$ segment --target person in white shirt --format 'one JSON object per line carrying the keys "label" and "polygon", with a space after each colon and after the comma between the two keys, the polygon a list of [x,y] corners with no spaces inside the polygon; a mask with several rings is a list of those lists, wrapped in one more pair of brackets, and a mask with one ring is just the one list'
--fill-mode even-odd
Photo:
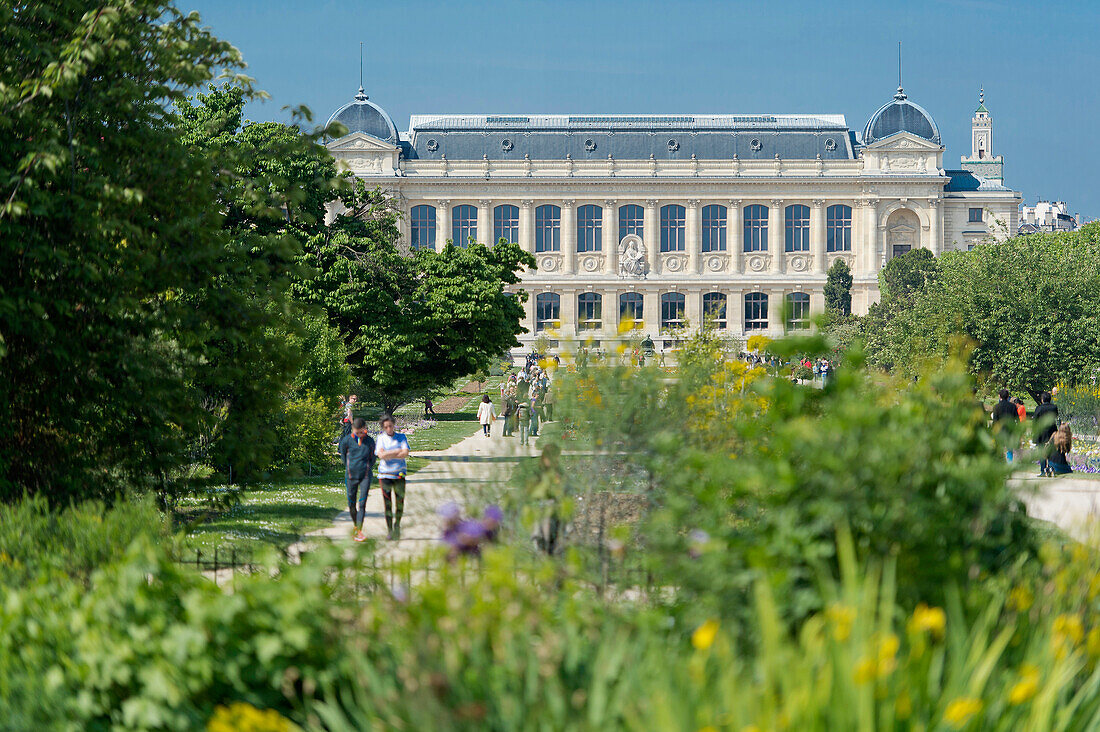
{"label": "person in white shirt", "polygon": [[395,422],[393,416],[385,415],[380,421],[381,430],[375,442],[375,454],[380,460],[377,471],[383,496],[385,516],[389,539],[397,541],[400,537],[400,524],[403,513],[405,497],[407,466],[406,459],[410,452],[408,440],[404,434],[395,432]]}
{"label": "person in white shirt", "polygon": [[491,433],[491,427],[496,417],[494,405],[487,393],[478,408],[477,417],[482,427],[484,436],[488,437]]}

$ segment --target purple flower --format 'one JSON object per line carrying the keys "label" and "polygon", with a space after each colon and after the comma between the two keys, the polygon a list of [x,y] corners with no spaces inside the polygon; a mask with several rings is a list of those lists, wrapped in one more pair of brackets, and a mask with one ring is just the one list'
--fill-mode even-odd
{"label": "purple flower", "polygon": [[485,509],[484,514],[485,519],[494,521],[498,524],[502,522],[504,517],[503,509],[496,505],[490,505]]}
{"label": "purple flower", "polygon": [[705,530],[697,529],[690,532],[689,537],[689,545],[688,554],[692,559],[696,559],[700,557],[705,549],[707,544],[710,540],[709,535]]}
{"label": "purple flower", "polygon": [[461,507],[454,501],[441,504],[437,509],[437,513],[445,522],[452,521],[457,521],[461,516]]}

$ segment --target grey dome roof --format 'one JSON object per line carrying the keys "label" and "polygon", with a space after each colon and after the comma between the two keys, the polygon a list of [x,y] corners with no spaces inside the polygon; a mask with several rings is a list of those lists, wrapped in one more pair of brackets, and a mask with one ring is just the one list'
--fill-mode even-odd
{"label": "grey dome roof", "polygon": [[347,128],[349,134],[353,132],[361,132],[372,136],[395,145],[399,142],[398,131],[390,116],[380,107],[369,100],[362,85],[352,101],[337,109],[329,119],[326,126],[339,122]]}
{"label": "grey dome roof", "polygon": [[868,145],[902,131],[908,132],[937,144],[942,144],[938,127],[930,114],[920,106],[909,100],[900,85],[893,100],[879,108],[871,117],[863,133],[863,144]]}

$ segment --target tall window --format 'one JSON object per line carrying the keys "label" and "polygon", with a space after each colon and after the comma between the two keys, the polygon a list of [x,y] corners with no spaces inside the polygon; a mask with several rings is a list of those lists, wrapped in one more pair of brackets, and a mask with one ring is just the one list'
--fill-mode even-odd
{"label": "tall window", "polygon": [[727,210],[725,206],[715,204],[706,206],[702,210],[702,252],[713,252],[726,251],[726,238]]}
{"label": "tall window", "polygon": [[704,325],[708,327],[713,327],[719,329],[725,329],[727,326],[727,299],[725,294],[714,292],[703,294],[703,307]]}
{"label": "tall window", "polygon": [[620,322],[624,324],[632,321],[634,329],[639,329],[644,326],[643,315],[643,295],[635,292],[630,292],[620,295]]}
{"label": "tall window", "polygon": [[519,208],[513,205],[504,204],[496,206],[494,210],[494,237],[492,243],[496,243],[503,239],[516,244],[519,239]]}
{"label": "tall window", "polygon": [[679,328],[683,326],[686,307],[686,299],[684,294],[672,292],[661,294],[661,318],[660,327],[662,331],[674,328]]}
{"label": "tall window", "polygon": [[795,204],[785,208],[785,252],[809,252],[810,238],[809,226],[810,208],[804,205]]}
{"label": "tall window", "polygon": [[561,247],[560,236],[560,228],[561,210],[558,206],[548,204],[536,207],[535,216],[535,252],[542,252],[560,251]]}
{"label": "tall window", "polygon": [[602,250],[602,208],[597,205],[583,205],[577,209],[577,252],[598,252]]}
{"label": "tall window", "polygon": [[644,226],[644,210],[640,205],[630,204],[619,207],[619,233],[620,239],[630,234],[634,234],[643,238]]}
{"label": "tall window", "polygon": [[578,328],[581,330],[599,330],[602,326],[602,298],[600,294],[589,292],[578,294]]}
{"label": "tall window", "polygon": [[768,251],[768,209],[765,205],[754,204],[744,208],[744,252]]}
{"label": "tall window", "polygon": [[452,208],[452,240],[455,245],[461,247],[467,247],[470,236],[476,240],[477,234],[477,208],[472,205],[459,205]]}
{"label": "tall window", "polygon": [[435,250],[436,220],[436,212],[434,207],[430,205],[417,205],[412,208],[410,217],[411,231],[411,249],[415,251],[421,249]]}
{"label": "tall window", "polygon": [[677,252],[685,250],[685,235],[686,209],[682,206],[674,204],[661,207],[661,252]]}
{"label": "tall window", "polygon": [[744,296],[745,324],[745,330],[760,330],[767,329],[768,325],[768,296],[764,293],[749,293]]}
{"label": "tall window", "polygon": [[809,328],[810,302],[810,298],[809,294],[796,292],[787,294],[788,317],[787,324],[787,328],[792,329],[805,329]]}
{"label": "tall window", "polygon": [[556,329],[560,327],[560,298],[558,294],[552,293],[541,293],[536,296],[536,331],[551,330]]}
{"label": "tall window", "polygon": [[983,208],[969,208],[969,216],[968,223],[979,223],[983,221]]}
{"label": "tall window", "polygon": [[852,227],[852,210],[848,205],[837,204],[828,207],[826,220],[827,240],[827,252],[851,251]]}

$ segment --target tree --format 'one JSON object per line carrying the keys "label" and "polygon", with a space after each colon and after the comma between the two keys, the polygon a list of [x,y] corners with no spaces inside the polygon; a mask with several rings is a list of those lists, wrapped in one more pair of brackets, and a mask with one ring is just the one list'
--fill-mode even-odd
{"label": "tree", "polygon": [[241,69],[240,53],[202,28],[197,14],[185,15],[163,0],[61,1],[0,6],[0,182],[0,373],[0,498],[39,491],[59,503],[84,495],[110,496],[123,489],[155,486],[165,490],[211,421],[200,383],[254,376],[238,369],[237,354],[253,346],[258,327],[271,322],[271,301],[225,283],[251,282],[276,291],[291,249],[285,237],[232,239],[222,225],[227,216],[217,197],[216,164],[181,139],[171,108],[219,69]]}
{"label": "tree", "polygon": [[843,259],[836,259],[828,271],[824,291],[827,310],[831,311],[840,315],[848,315],[851,311],[851,289],[853,280],[850,268]]}
{"label": "tree", "polygon": [[1035,397],[1060,381],[1075,382],[1089,377],[1100,364],[1100,224],[1090,224],[1073,233],[1037,234],[1012,238],[1002,243],[979,246],[969,252],[948,252],[940,259],[937,278],[889,315],[867,324],[867,348],[872,362],[892,365],[908,373],[928,358],[941,362],[964,340],[972,349],[969,363],[972,373],[996,385],[1024,391]]}
{"label": "tree", "polygon": [[891,259],[879,274],[880,288],[883,299],[908,297],[922,291],[935,282],[939,269],[938,262],[930,250],[923,248],[918,248]]}
{"label": "tree", "polygon": [[408,255],[398,250],[396,216],[380,192],[359,190],[346,221],[337,221],[332,229],[309,240],[306,255],[316,274],[295,286],[299,299],[323,306],[343,338],[353,375],[389,412],[485,365],[495,356],[518,344],[525,293],[508,293],[505,288],[519,283],[518,272],[535,261],[517,245],[503,240],[492,247],[473,245],[463,248],[449,244],[440,252],[421,250]]}

